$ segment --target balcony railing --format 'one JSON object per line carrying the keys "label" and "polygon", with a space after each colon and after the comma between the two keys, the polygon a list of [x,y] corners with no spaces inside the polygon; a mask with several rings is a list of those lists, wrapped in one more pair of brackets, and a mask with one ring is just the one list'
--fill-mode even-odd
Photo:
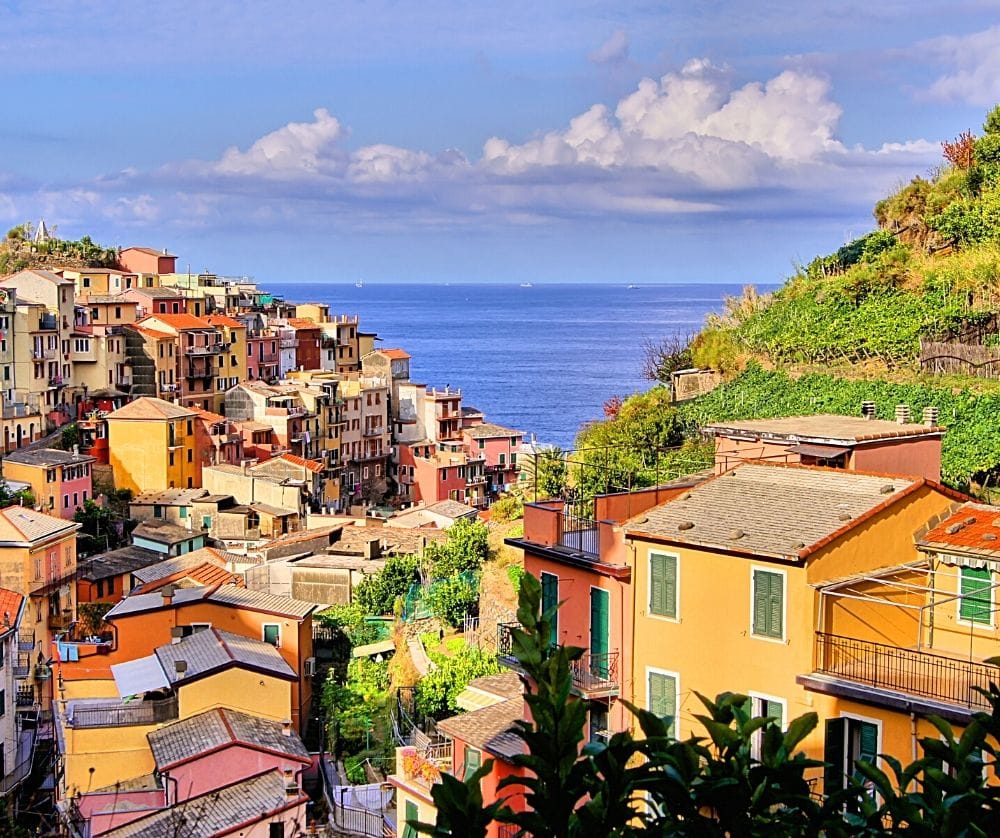
{"label": "balcony railing", "polygon": [[820,673],[876,688],[901,692],[970,708],[990,710],[989,702],[976,688],[988,690],[991,682],[1000,684],[1000,669],[996,666],[878,643],[870,641],[816,632],[816,670]]}
{"label": "balcony railing", "polygon": [[208,355],[221,353],[225,347],[225,344],[221,343],[214,343],[216,344],[204,345],[199,345],[187,346],[185,349],[187,355]]}
{"label": "balcony railing", "polygon": [[48,628],[52,630],[63,630],[68,629],[73,622],[72,615],[64,613],[62,614],[49,614],[47,620]]}
{"label": "balcony railing", "polygon": [[[619,669],[619,651],[601,653],[585,652],[581,658],[570,663],[574,690],[577,694],[590,698],[617,696],[620,692]],[[518,669],[520,665],[514,654],[513,634],[512,630],[521,628],[520,623],[498,623],[497,630],[497,656],[500,663],[513,669]]]}
{"label": "balcony railing", "polygon": [[111,703],[93,706],[73,707],[70,714],[69,723],[73,728],[125,727],[156,724],[178,719],[178,698],[174,696],[166,699],[150,701],[138,701],[127,704]]}
{"label": "balcony railing", "polygon": [[600,557],[599,530],[596,522],[569,512],[559,513],[559,544],[592,557]]}
{"label": "balcony railing", "polygon": [[56,348],[44,348],[40,349],[36,348],[32,352],[32,356],[33,360],[53,360],[56,356]]}
{"label": "balcony railing", "polygon": [[27,652],[33,651],[35,647],[35,633],[31,630],[24,630],[19,632],[18,637],[18,651]]}
{"label": "balcony railing", "polygon": [[375,437],[383,435],[386,431],[385,426],[366,427],[363,430],[363,436],[368,437]]}

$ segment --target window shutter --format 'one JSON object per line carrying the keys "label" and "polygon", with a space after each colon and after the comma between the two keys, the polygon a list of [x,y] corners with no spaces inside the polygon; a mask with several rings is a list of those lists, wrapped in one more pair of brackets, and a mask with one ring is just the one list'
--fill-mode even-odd
{"label": "window shutter", "polygon": [[417,804],[413,801],[406,799],[404,813],[404,825],[402,833],[403,838],[417,838],[416,828],[410,825],[418,820],[419,814]]}
{"label": "window shutter", "polygon": [[676,618],[677,610],[677,557],[668,555],[655,553],[650,555],[650,613],[671,618]]}
{"label": "window shutter", "polygon": [[825,727],[824,760],[827,764],[824,770],[824,794],[829,795],[844,788],[846,779],[844,768],[845,756],[846,718],[833,718],[826,721]]}
{"label": "window shutter", "polygon": [[465,766],[463,779],[466,780],[477,770],[481,767],[481,752],[477,749],[466,746],[465,750],[464,761]]}
{"label": "window shutter", "polygon": [[983,568],[961,568],[961,582],[960,617],[964,620],[971,622],[988,624],[992,622],[992,593],[990,589],[991,581],[989,569]]}
{"label": "window shutter", "polygon": [[874,764],[877,758],[878,752],[878,729],[876,724],[865,722],[859,722],[859,747],[857,759],[866,761],[870,763]]}
{"label": "window shutter", "polygon": [[676,702],[677,682],[675,677],[661,673],[651,672],[649,676],[649,711],[662,718],[667,717],[671,719],[668,731],[673,736],[676,729],[675,719],[677,711]]}
{"label": "window shutter", "polygon": [[759,570],[754,570],[753,575],[753,633],[759,635],[766,635],[768,627],[768,606],[770,595],[770,583],[769,574]]}
{"label": "window shutter", "polygon": [[558,577],[553,574],[541,572],[542,594],[542,614],[550,616],[551,622],[550,644],[554,646],[558,645],[558,617],[557,613],[558,599]]}
{"label": "window shutter", "polygon": [[779,727],[783,727],[784,723],[783,714],[783,707],[781,703],[777,701],[765,700],[763,708],[763,715],[767,717],[773,718]]}
{"label": "window shutter", "polygon": [[767,574],[770,578],[769,607],[769,636],[777,638],[783,637],[783,578],[777,574]]}

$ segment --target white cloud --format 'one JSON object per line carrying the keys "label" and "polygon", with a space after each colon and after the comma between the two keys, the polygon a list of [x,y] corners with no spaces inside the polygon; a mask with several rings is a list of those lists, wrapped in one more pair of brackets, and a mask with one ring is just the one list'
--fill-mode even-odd
{"label": "white cloud", "polygon": [[949,69],[931,85],[928,92],[934,98],[946,101],[954,101],[983,106],[994,106],[1000,98],[1000,25],[975,33],[962,36],[946,36],[923,42],[918,49]]}
{"label": "white cloud", "polygon": [[233,147],[227,149],[216,166],[216,171],[223,174],[277,176],[319,173],[341,163],[336,154],[338,140],[342,138],[343,130],[339,121],[322,107],[314,111],[314,122],[292,122],[260,138],[245,152]]}
{"label": "white cloud", "polygon": [[624,30],[616,30],[611,36],[588,56],[589,60],[597,64],[614,64],[624,61],[629,55],[629,40],[627,34]]}

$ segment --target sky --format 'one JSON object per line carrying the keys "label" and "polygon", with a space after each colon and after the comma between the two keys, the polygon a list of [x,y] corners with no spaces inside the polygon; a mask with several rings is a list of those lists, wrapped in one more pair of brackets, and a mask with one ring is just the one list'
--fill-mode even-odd
{"label": "sky", "polygon": [[255,277],[262,282],[777,282],[802,264],[873,228],[873,203],[916,175],[928,176],[941,162],[941,143],[966,130],[979,131],[986,112],[1000,101],[1000,0],[883,0],[872,2],[553,0],[488,3],[390,0],[257,2],[0,0],[0,70],[6,86],[0,129],[0,228],[42,218],[65,239],[88,235],[104,245],[165,247],[179,256],[179,268]]}

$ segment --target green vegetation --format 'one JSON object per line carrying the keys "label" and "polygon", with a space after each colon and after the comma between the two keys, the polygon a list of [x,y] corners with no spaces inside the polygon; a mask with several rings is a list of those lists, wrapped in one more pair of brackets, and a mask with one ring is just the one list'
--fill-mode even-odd
{"label": "green vegetation", "polygon": [[429,565],[431,578],[442,579],[467,571],[478,571],[483,563],[489,556],[488,529],[484,523],[477,520],[459,519],[447,531],[447,539],[443,542],[435,542],[428,545],[424,553],[425,564]]}
{"label": "green vegetation", "polygon": [[417,557],[411,555],[389,556],[382,570],[366,577],[355,587],[355,597],[358,604],[366,614],[378,615],[391,614],[398,598],[405,596],[413,584],[419,581]]}
{"label": "green vegetation", "polygon": [[116,549],[129,543],[129,533],[134,524],[121,518],[111,506],[103,506],[88,498],[75,512],[73,520],[82,525],[77,536],[79,554],[85,556]]}
{"label": "green vegetation", "polygon": [[490,508],[491,521],[501,523],[505,523],[523,518],[523,498],[518,495],[512,494],[506,494],[499,498]]}
{"label": "green vegetation", "polygon": [[466,572],[436,580],[427,590],[427,601],[435,617],[453,628],[462,628],[466,615],[478,614],[479,588],[478,574]]}
{"label": "green vegetation", "polygon": [[472,679],[501,672],[495,656],[478,648],[464,644],[449,656],[428,647],[428,655],[434,666],[417,684],[416,699],[417,710],[420,715],[440,719],[458,712],[457,698]]}
{"label": "green vegetation", "polygon": [[[1000,753],[1000,688],[993,684],[987,695],[993,712],[978,712],[960,737],[940,718],[930,717],[939,735],[920,739],[921,756],[908,765],[883,754],[885,769],[860,759],[842,789],[821,798],[814,795],[808,779],[825,766],[797,749],[818,724],[816,712],[799,716],[783,729],[771,718],[750,716],[745,695],[725,692],[713,700],[697,695],[706,712],[695,716],[705,731],[681,741],[669,735],[670,720],[630,705],[643,735],[638,739],[628,732],[615,733],[607,744],[585,743],[587,703],[571,697],[571,662],[585,654],[582,648],[551,646],[549,639],[554,612],[540,612],[541,585],[528,575],[522,586],[517,616],[524,630],[513,632],[514,651],[532,686],[525,698],[533,720],[517,722],[517,734],[528,750],[511,761],[526,774],[502,779],[495,799],[484,805],[479,782],[493,769],[490,759],[464,783],[446,773],[432,790],[438,822],[417,827],[426,834],[481,838],[492,821],[508,824],[537,838],[566,838],[585,835],[718,837],[727,836],[877,836],[906,834],[922,838],[994,835],[1000,833],[1000,813],[993,772]],[[527,811],[515,812],[503,804],[504,790],[524,795]]]}
{"label": "green vegetation", "polygon": [[30,221],[9,229],[0,244],[0,276],[27,268],[37,268],[55,264],[97,268],[104,267],[116,267],[118,263],[118,248],[97,245],[87,235],[76,241],[59,239],[55,234],[55,227],[49,230],[49,238],[39,242],[33,242],[35,230]]}
{"label": "green vegetation", "polygon": [[371,752],[374,743],[387,742],[387,702],[391,699],[389,663],[360,658],[349,661],[345,683],[340,684],[336,678],[330,677],[324,684],[322,702],[329,719],[331,750],[339,756]]}

